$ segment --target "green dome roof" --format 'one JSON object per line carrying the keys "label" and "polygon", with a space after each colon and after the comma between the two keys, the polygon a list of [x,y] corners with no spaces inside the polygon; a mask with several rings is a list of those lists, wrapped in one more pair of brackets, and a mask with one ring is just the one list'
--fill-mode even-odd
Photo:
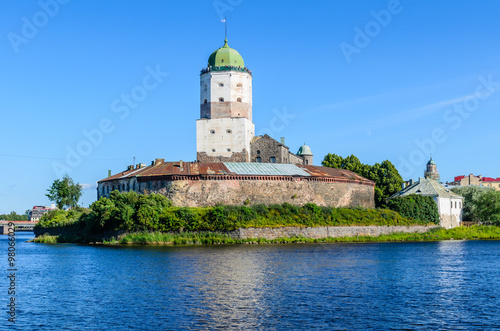
{"label": "green dome roof", "polygon": [[302,156],[309,155],[313,155],[311,150],[310,147],[304,144],[299,149],[297,153],[297,155]]}
{"label": "green dome roof", "polygon": [[428,162],[428,165],[434,165],[437,164],[433,161],[432,156],[431,158]]}
{"label": "green dome roof", "polygon": [[208,62],[208,66],[211,67],[229,66],[240,67],[244,68],[245,67],[243,58],[236,50],[229,47],[226,38],[224,46],[213,52],[210,56]]}

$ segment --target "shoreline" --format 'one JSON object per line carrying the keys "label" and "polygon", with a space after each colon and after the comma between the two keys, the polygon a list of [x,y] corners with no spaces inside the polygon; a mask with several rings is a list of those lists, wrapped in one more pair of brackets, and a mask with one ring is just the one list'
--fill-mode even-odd
{"label": "shoreline", "polygon": [[236,238],[227,233],[213,232],[194,232],[176,233],[146,232],[124,233],[116,237],[112,237],[99,241],[86,241],[76,237],[66,237],[62,235],[53,235],[45,234],[34,238],[29,242],[50,244],[65,243],[72,243],[113,246],[129,246],[133,245],[146,246],[167,246],[186,245],[190,246],[209,245],[258,244],[287,244],[294,243],[298,244],[313,243],[341,243],[394,242],[422,242],[452,240],[493,240],[500,239],[500,227],[485,225],[477,225],[469,227],[458,227],[448,230],[441,228],[434,227],[425,232],[397,232],[375,236],[365,235],[314,238],[301,236],[278,237],[269,239],[261,237],[251,238]]}

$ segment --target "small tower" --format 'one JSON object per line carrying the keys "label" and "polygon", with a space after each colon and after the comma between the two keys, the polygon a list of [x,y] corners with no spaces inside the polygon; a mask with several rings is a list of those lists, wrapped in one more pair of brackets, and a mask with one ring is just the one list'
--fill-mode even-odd
{"label": "small tower", "polygon": [[436,163],[433,161],[432,156],[431,157],[426,166],[426,170],[424,173],[425,178],[428,179],[432,179],[438,181],[436,182],[440,182],[440,177],[439,172],[438,172]]}
{"label": "small tower", "polygon": [[313,165],[313,155],[311,150],[309,146],[308,146],[304,143],[299,149],[297,153],[297,155],[303,158],[304,160],[304,164],[307,165]]}
{"label": "small tower", "polygon": [[207,67],[201,71],[200,80],[200,117],[197,121],[197,159],[201,162],[250,162],[250,143],[255,131],[252,121],[252,74],[245,66],[242,56],[235,50],[229,47],[226,39],[223,46],[212,53],[209,58]]}

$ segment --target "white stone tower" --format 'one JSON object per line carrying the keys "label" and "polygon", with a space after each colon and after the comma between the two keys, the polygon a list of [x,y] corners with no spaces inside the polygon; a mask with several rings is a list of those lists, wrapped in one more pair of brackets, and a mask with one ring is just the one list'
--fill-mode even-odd
{"label": "white stone tower", "polygon": [[226,38],[224,46],[213,52],[209,58],[207,68],[203,69],[200,76],[200,117],[197,121],[197,158],[199,162],[250,162],[250,142],[254,136],[255,130],[252,120],[252,76],[250,71],[245,67],[243,59],[237,51],[229,47]]}

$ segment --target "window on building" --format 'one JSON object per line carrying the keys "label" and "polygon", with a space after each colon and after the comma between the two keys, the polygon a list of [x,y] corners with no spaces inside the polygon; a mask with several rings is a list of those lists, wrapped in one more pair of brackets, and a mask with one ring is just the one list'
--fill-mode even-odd
{"label": "window on building", "polygon": [[308,160],[306,158],[305,163],[307,166],[308,164]]}
{"label": "window on building", "polygon": [[162,181],[161,183],[161,187],[164,188],[166,184],[165,181]]}
{"label": "window on building", "polygon": [[152,187],[152,182],[148,182],[148,189],[151,189]]}
{"label": "window on building", "polygon": [[225,131],[228,133],[229,134],[233,133],[232,132],[232,130],[229,129]]}
{"label": "window on building", "polygon": [[257,163],[261,163],[262,161],[261,162],[261,157],[257,157],[256,160]]}
{"label": "window on building", "polygon": [[270,157],[270,163],[276,163],[276,159],[273,155],[273,157]]}
{"label": "window on building", "polygon": [[216,149],[212,149],[212,152],[216,152]]}
{"label": "window on building", "polygon": [[231,152],[231,148],[227,148],[227,152]]}
{"label": "window on building", "polygon": [[221,59],[221,63],[224,63],[224,59]]}
{"label": "window on building", "polygon": [[210,130],[210,134],[215,134],[215,130]]}
{"label": "window on building", "polygon": [[222,98],[219,98],[219,102],[224,102],[224,98],[220,97]]}
{"label": "window on building", "polygon": [[224,87],[224,84],[223,83],[219,83],[219,87]]}
{"label": "window on building", "polygon": [[451,208],[453,208],[453,201],[451,201]]}
{"label": "window on building", "polygon": [[457,202],[455,200],[455,208],[457,208]]}
{"label": "window on building", "polygon": [[137,190],[136,189],[136,184],[134,181],[133,186],[133,191]]}
{"label": "window on building", "polygon": [[242,102],[242,98],[237,98],[237,102]]}
{"label": "window on building", "polygon": [[208,100],[207,102],[207,99],[204,99],[204,104],[207,104]]}
{"label": "window on building", "polygon": [[260,153],[260,150],[257,150],[257,155],[260,155],[261,151]]}

